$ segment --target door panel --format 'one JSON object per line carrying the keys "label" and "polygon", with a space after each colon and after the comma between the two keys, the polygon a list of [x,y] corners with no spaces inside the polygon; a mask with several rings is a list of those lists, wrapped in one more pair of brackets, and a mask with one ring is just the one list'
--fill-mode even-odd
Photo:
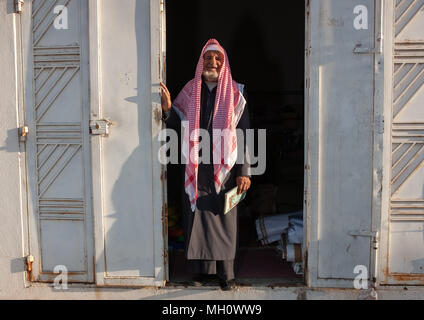
{"label": "door panel", "polygon": [[387,253],[385,257],[387,265],[385,272],[386,281],[390,284],[424,284],[424,183],[424,114],[423,110],[424,96],[424,0],[419,0],[396,1],[394,18],[395,28],[394,49],[393,88],[393,110],[391,116],[392,123],[391,134],[391,144],[390,181],[389,233]]}
{"label": "door panel", "polygon": [[[373,204],[371,195],[373,191],[373,179],[374,105],[375,61],[374,54],[359,54],[354,52],[356,46],[373,49],[376,44],[377,32],[374,27],[375,18],[379,13],[376,9],[376,1],[311,0],[308,15],[308,34],[306,65],[310,86],[306,94],[306,125],[308,132],[306,168],[310,168],[306,181],[307,195],[305,211],[307,212],[306,224],[309,230],[307,234],[308,252],[307,279],[310,286],[333,286],[352,287],[355,276],[354,269],[356,265],[364,265],[370,272],[372,218]],[[359,5],[367,7],[368,17],[368,28],[357,30],[354,26],[355,13],[354,8]]]}
{"label": "door panel", "polygon": [[106,119],[112,122],[108,136],[92,136],[94,199],[96,226],[96,282],[100,285],[162,285],[165,278],[165,268],[164,235],[162,227],[164,203],[161,175],[163,169],[158,160],[158,142],[157,135],[162,126],[160,119],[159,83],[161,68],[160,57],[161,31],[160,0],[130,0],[123,2],[112,0],[90,1],[90,19],[92,39],[98,39],[90,43],[92,50],[91,62],[93,66],[92,93],[92,119]]}
{"label": "door panel", "polygon": [[[69,273],[68,282],[93,282],[93,240],[91,202],[90,153],[88,127],[88,67],[87,58],[88,38],[87,1],[79,0],[39,1],[41,0],[25,1],[25,9],[23,15],[23,47],[26,105],[26,122],[30,129],[27,142],[28,177],[30,188],[30,252],[35,258],[33,275],[35,281],[51,281],[57,276],[53,273],[55,266],[64,265]],[[63,12],[54,9],[59,5],[66,6],[68,21],[68,29],[56,29],[55,18]]]}

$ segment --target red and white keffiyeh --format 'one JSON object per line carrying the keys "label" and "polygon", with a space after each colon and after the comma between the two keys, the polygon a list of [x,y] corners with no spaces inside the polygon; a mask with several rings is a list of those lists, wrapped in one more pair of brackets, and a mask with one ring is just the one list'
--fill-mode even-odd
{"label": "red and white keffiyeh", "polygon": [[184,135],[182,148],[182,152],[187,160],[185,172],[185,190],[189,197],[192,211],[195,210],[197,195],[197,186],[199,142],[199,132],[201,100],[201,90],[203,67],[203,56],[206,51],[211,48],[218,49],[222,53],[224,57],[218,80],[215,104],[212,119],[212,124],[213,134],[212,138],[214,171],[214,183],[217,194],[219,193],[223,181],[237,160],[237,143],[236,126],[243,112],[246,102],[241,92],[242,87],[232,79],[231,72],[226,51],[221,46],[218,41],[214,39],[210,39],[203,48],[196,69],[195,78],[187,83],[174,101],[173,106],[181,118],[184,128]]}

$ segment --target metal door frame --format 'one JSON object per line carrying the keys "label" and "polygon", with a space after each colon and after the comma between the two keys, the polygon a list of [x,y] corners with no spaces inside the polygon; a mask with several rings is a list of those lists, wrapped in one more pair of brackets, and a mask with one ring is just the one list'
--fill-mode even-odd
{"label": "metal door frame", "polygon": [[[374,250],[374,263],[371,275],[374,279],[374,286],[379,287],[385,280],[385,276],[383,271],[386,267],[386,252],[388,248],[388,220],[390,197],[390,186],[389,181],[391,165],[391,127],[393,72],[393,63],[394,11],[395,1],[384,1],[384,12],[383,33],[384,37],[383,48],[383,55],[380,62],[383,67],[376,75],[376,88],[382,88],[384,91],[375,90],[376,94],[375,98],[376,104],[375,118],[379,122],[375,124],[374,133],[374,147],[373,194],[373,229],[378,231],[378,235]],[[379,66],[377,62],[376,69]]]}

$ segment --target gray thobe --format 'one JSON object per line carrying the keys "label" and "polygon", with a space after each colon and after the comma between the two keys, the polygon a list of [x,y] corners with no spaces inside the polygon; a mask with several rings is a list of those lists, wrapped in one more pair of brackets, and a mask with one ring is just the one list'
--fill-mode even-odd
{"label": "gray thobe", "polygon": [[[185,252],[189,269],[192,273],[216,274],[225,280],[234,279],[234,262],[238,240],[237,206],[224,215],[224,207],[225,193],[236,187],[236,176],[249,176],[249,166],[246,161],[242,164],[235,164],[223,182],[220,193],[216,193],[214,182],[214,172],[212,154],[212,139],[211,139],[209,164],[199,163],[198,172],[198,196],[195,211],[191,210],[189,199],[183,186],[182,191],[182,214],[185,244]],[[206,84],[202,81],[200,123],[200,128],[207,130],[212,138],[212,115],[215,103],[216,87],[210,90]],[[179,130],[182,122],[173,108],[170,113],[163,118],[167,126]],[[246,103],[244,111],[237,126],[244,131],[250,127],[248,108]],[[238,140],[239,150],[246,151],[242,147]],[[182,176],[184,178],[185,166],[182,166]],[[243,95],[247,99],[245,91]]]}

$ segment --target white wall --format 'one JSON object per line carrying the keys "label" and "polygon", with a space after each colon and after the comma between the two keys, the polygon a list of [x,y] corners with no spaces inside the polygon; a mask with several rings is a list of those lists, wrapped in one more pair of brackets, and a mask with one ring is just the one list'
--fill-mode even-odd
{"label": "white wall", "polygon": [[19,152],[18,131],[18,111],[17,78],[15,55],[15,35],[14,26],[17,18],[13,12],[13,0],[0,1],[0,103],[0,217],[1,221],[0,226],[0,297],[6,297],[20,292],[24,287],[23,241],[21,207],[20,162],[24,155]]}

